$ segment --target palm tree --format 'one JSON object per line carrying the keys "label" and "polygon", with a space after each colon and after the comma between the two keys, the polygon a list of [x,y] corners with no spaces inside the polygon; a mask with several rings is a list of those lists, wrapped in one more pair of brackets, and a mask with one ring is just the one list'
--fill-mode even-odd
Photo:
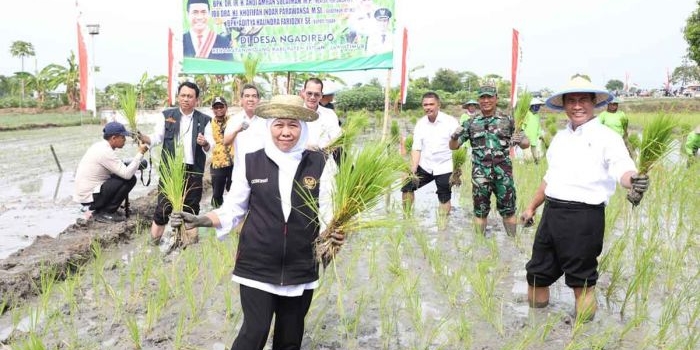
{"label": "palm tree", "polygon": [[[35,51],[32,43],[21,41],[15,41],[11,43],[10,52],[13,57],[20,57],[21,63],[22,72],[24,72],[24,57],[31,57],[35,56]],[[24,80],[22,80],[22,87],[21,94],[20,107],[22,107],[24,96]]]}

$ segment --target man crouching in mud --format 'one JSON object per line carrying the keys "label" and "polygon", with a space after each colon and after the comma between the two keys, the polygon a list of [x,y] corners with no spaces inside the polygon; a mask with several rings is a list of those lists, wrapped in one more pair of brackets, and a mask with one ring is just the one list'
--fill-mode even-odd
{"label": "man crouching in mud", "polygon": [[[595,286],[598,278],[597,259],[602,250],[605,226],[605,206],[615,191],[617,182],[640,193],[647,191],[649,182],[647,175],[639,175],[620,135],[601,124],[594,114],[594,108],[603,106],[613,98],[606,90],[597,87],[580,75],[575,75],[565,88],[547,99],[546,105],[553,110],[564,110],[569,120],[566,128],[555,135],[547,152],[548,169],[531,202],[521,214],[521,221],[531,223],[537,208],[545,202],[541,220],[534,239],[531,258],[527,264],[528,300],[531,307],[540,308],[549,304],[549,286],[565,274],[565,284],[573,289],[576,301],[576,318],[585,322],[592,320],[596,311]],[[627,197],[635,205],[640,202]]]}

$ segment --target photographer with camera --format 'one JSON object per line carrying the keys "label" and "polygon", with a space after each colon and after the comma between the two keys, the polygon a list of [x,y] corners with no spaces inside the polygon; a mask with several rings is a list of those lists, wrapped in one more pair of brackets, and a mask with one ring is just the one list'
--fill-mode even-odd
{"label": "photographer with camera", "polygon": [[143,155],[148,149],[147,144],[139,143],[138,152],[131,161],[126,162],[119,158],[115,150],[119,148],[123,148],[126,142],[126,137],[131,135],[123,125],[117,122],[111,122],[106,124],[103,130],[103,140],[97,142],[90,147],[80,161],[75,176],[75,191],[73,197],[75,201],[87,207],[95,221],[107,223],[124,221],[125,217],[117,212],[122,202],[126,201],[129,193],[136,184],[135,174],[137,170],[145,168],[143,162]]}

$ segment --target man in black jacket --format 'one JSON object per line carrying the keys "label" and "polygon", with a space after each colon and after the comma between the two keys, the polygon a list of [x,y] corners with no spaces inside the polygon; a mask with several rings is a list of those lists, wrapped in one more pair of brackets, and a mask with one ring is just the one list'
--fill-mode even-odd
{"label": "man in black jacket", "polygon": [[[152,147],[162,142],[162,155],[161,160],[165,158],[166,153],[174,156],[176,146],[181,145],[184,149],[186,168],[186,182],[185,211],[198,215],[203,190],[202,181],[205,166],[206,156],[214,142],[210,121],[211,117],[195,110],[199,96],[199,89],[197,85],[191,82],[183,82],[178,88],[178,98],[179,108],[168,109],[163,112],[163,119],[156,123],[153,134],[149,135],[139,135],[140,140]],[[151,237],[154,244],[159,243],[172,210],[172,205],[163,194],[159,192],[151,230]]]}

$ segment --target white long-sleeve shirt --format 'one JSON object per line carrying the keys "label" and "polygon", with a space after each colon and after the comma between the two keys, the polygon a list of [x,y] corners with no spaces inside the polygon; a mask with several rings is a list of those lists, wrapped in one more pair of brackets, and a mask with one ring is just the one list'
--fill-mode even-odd
{"label": "white long-sleeve shirt", "polygon": [[412,151],[420,151],[419,166],[429,173],[435,175],[439,175],[449,173],[453,171],[452,152],[449,147],[449,143],[451,135],[459,126],[458,122],[456,118],[439,111],[434,122],[430,122],[427,115],[418,120],[414,129],[414,137],[412,147]]}
{"label": "white long-sleeve shirt", "polygon": [[123,161],[112,148],[107,140],[102,140],[93,144],[86,152],[79,164],[75,174],[75,186],[73,200],[79,203],[89,203],[93,202],[93,193],[99,193],[102,185],[113,174],[127,180],[134,176],[139,167],[143,155],[138,151],[130,164],[126,166]]}
{"label": "white long-sleeve shirt", "polygon": [[319,115],[319,118],[315,121],[311,122],[307,122],[309,133],[307,143],[307,148],[319,148],[321,149],[326,147],[334,140],[339,137],[342,131],[340,127],[337,115],[333,110],[319,105],[316,111]]}

